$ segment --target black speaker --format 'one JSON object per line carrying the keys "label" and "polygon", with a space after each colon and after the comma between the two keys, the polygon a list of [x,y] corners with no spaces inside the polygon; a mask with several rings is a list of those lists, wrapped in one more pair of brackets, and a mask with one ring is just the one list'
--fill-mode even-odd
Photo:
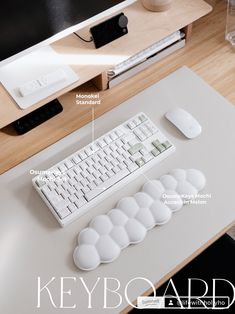
{"label": "black speaker", "polygon": [[96,48],[99,48],[128,33],[128,27],[127,29],[128,22],[128,18],[123,14],[125,13],[121,13],[117,15],[95,26],[89,29],[91,34]]}

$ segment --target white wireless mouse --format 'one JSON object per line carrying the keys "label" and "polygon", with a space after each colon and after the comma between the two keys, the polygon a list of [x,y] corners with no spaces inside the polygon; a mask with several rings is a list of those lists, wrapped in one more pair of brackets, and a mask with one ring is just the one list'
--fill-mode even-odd
{"label": "white wireless mouse", "polygon": [[195,118],[188,112],[181,108],[174,108],[174,109],[167,112],[165,116],[168,120],[178,128],[187,138],[191,139],[195,138],[200,135],[200,134],[202,130],[201,126]]}

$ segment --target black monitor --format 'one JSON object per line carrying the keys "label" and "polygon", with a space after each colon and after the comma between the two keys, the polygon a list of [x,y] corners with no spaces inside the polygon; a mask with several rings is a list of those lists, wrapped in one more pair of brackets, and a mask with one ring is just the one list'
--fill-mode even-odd
{"label": "black monitor", "polygon": [[5,0],[1,3],[0,16],[0,65],[11,62],[14,59],[36,48],[44,43],[49,44],[70,34],[80,29],[104,16],[116,11],[135,1],[133,0],[33,0]]}

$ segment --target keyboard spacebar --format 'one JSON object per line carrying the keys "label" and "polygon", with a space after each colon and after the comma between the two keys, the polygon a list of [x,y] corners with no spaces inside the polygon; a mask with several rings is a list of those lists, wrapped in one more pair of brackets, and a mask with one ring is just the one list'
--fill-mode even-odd
{"label": "keyboard spacebar", "polygon": [[124,169],[122,170],[112,177],[98,186],[98,187],[93,190],[89,192],[84,195],[88,202],[99,195],[99,194],[103,193],[109,188],[125,177],[130,174],[130,171],[126,169]]}

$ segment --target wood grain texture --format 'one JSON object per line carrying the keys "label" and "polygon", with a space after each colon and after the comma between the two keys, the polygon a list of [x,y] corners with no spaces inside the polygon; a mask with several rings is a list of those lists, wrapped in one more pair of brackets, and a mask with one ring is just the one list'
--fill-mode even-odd
{"label": "wood grain texture", "polygon": [[206,0],[207,3],[214,7],[220,2],[222,1],[227,2],[227,0]]}
{"label": "wood grain texture", "polygon": [[[226,8],[226,3],[222,0],[209,15],[194,23],[192,36],[184,48],[170,56],[110,90],[100,92],[100,97],[102,101],[101,105],[96,107],[95,112],[96,117],[111,109],[146,88],[155,83],[180,67],[185,65],[192,69],[212,86],[229,100],[235,104],[235,53],[229,44],[224,40]],[[64,107],[64,112],[24,136],[15,136],[11,128],[8,127],[3,129],[0,134],[1,149],[0,154],[0,172],[2,173],[46,147],[54,143],[91,120],[91,109],[75,105],[75,97],[77,92],[88,91],[97,93],[97,89],[90,83],[74,90],[61,97],[60,100]]]}
{"label": "wood grain texture", "polygon": [[[182,28],[208,13],[212,8],[202,0],[176,0],[173,4],[171,9],[166,12],[161,13],[157,12],[152,12],[145,10],[139,1],[122,10],[128,16],[129,22],[129,33],[115,41],[96,50],[93,43],[86,43],[80,40],[74,35],[69,36],[51,45],[61,56],[64,63],[70,66],[78,75],[80,79],[73,84],[30,107],[25,110],[21,110],[0,84],[0,128],[5,126],[32,111],[44,104],[56,98],[96,77],[113,66],[128,58],[132,55],[140,51],[177,30]],[[89,27],[79,31],[79,34],[86,38],[89,37]]]}

